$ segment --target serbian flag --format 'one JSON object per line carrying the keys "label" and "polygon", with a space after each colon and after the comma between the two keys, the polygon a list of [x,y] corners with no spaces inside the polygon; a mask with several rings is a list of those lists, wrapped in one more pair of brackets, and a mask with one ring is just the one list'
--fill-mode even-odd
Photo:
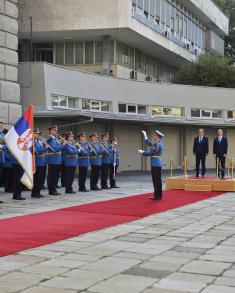
{"label": "serbian flag", "polygon": [[32,189],[33,187],[33,175],[35,171],[35,163],[33,143],[33,107],[31,104],[25,112],[24,112],[22,116],[14,125],[9,131],[5,137],[5,142],[9,150],[21,166],[23,168],[24,172],[22,176],[21,181],[27,188]]}

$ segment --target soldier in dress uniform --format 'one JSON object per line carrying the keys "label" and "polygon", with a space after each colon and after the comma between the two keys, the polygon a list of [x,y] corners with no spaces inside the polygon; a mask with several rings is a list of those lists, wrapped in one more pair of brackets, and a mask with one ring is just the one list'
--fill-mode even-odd
{"label": "soldier in dress uniform", "polygon": [[[62,150],[61,151],[61,167],[60,171],[61,183],[61,187],[66,187],[66,178],[65,157],[66,154],[64,149]],[[66,139],[67,135],[66,131],[65,133],[62,134],[62,138],[65,139]]]}
{"label": "soldier in dress uniform", "polygon": [[[45,161],[45,165],[43,166],[42,177],[41,186],[41,190],[46,189],[45,184],[47,173],[47,153],[45,153],[44,156]],[[44,133],[45,132],[41,130],[40,134],[39,135],[39,139],[43,142],[45,142]]]}
{"label": "soldier in dress uniform", "polygon": [[74,143],[74,136],[72,132],[68,132],[65,136],[65,138],[67,142],[65,145],[64,149],[65,157],[64,163],[65,169],[65,175],[66,179],[65,181],[66,187],[65,191],[66,193],[71,194],[76,193],[73,189],[72,187],[75,175],[76,168],[78,163],[78,154],[80,153],[80,149],[76,148],[76,147]]}
{"label": "soldier in dress uniform", "polygon": [[34,175],[34,185],[31,193],[31,197],[35,198],[39,198],[44,197],[39,193],[41,192],[43,173],[43,169],[46,163],[45,158],[45,154],[47,151],[47,147],[49,147],[48,145],[44,145],[40,139],[40,134],[41,132],[38,128],[34,130],[34,147],[35,159],[36,171]]}
{"label": "soldier in dress uniform", "polygon": [[[12,156],[7,146],[5,146],[4,151],[5,160],[4,165],[4,171],[3,169],[4,177],[4,191],[7,193],[12,193],[12,187],[13,183],[12,179],[13,175],[12,170]],[[7,131],[9,130],[5,129],[3,131],[4,136],[9,132]]]}
{"label": "soldier in dress uniform", "polygon": [[163,150],[163,144],[162,139],[164,136],[164,134],[157,130],[153,136],[153,140],[151,141],[147,136],[146,131],[142,131],[142,132],[144,136],[145,142],[151,149],[150,151],[145,151],[141,150],[137,151],[145,156],[147,156],[151,157],[151,168],[152,178],[154,189],[154,196],[150,198],[156,200],[161,200],[162,198],[162,185],[161,172],[162,164],[161,157]]}
{"label": "soldier in dress uniform", "polygon": [[79,154],[78,153],[78,158],[79,176],[78,180],[79,182],[79,191],[81,192],[85,192],[89,191],[86,188],[86,181],[87,177],[88,169],[90,162],[89,156],[90,154],[89,148],[86,137],[85,132],[82,132],[78,134],[78,140],[77,144],[81,147],[81,150]]}
{"label": "soldier in dress uniform", "polygon": [[119,188],[116,184],[116,178],[117,170],[119,165],[120,157],[120,152],[117,144],[118,144],[117,138],[115,137],[114,136],[111,140],[111,147],[110,151],[111,157],[109,168],[110,168],[110,188]]}
{"label": "soldier in dress uniform", "polygon": [[5,161],[5,157],[4,150],[6,146],[5,145],[4,138],[4,134],[2,131],[0,134],[0,181],[4,182],[1,180],[3,177],[3,173]]}
{"label": "soldier in dress uniform", "polygon": [[110,138],[108,133],[105,133],[101,135],[102,140],[100,141],[100,145],[102,152],[102,156],[101,175],[101,188],[104,189],[109,189],[108,184],[108,178],[110,167],[111,162],[110,145],[109,140]]}
{"label": "soldier in dress uniform", "polygon": [[66,141],[61,142],[60,144],[56,137],[57,135],[58,129],[57,125],[53,125],[48,128],[49,130],[49,137],[47,140],[48,147],[47,150],[47,157],[48,169],[47,182],[49,191],[49,195],[59,195],[61,194],[57,192],[57,186],[59,178],[60,171],[61,165],[61,150],[63,150],[66,143]]}
{"label": "soldier in dress uniform", "polygon": [[98,182],[99,180],[101,167],[102,155],[102,151],[99,145],[98,138],[98,134],[95,132],[90,135],[91,142],[89,143],[90,149],[90,162],[91,168],[90,185],[90,189],[96,191],[101,190],[98,186]]}

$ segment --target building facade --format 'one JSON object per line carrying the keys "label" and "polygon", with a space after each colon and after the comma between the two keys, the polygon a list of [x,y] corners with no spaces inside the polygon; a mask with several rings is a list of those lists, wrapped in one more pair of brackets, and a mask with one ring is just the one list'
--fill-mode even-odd
{"label": "building facade", "polygon": [[0,122],[3,126],[7,127],[15,122],[15,120],[19,117],[21,113],[20,96],[20,88],[17,82],[18,71],[17,67],[18,63],[18,56],[17,52],[18,46],[18,13],[17,0],[0,0]]}
{"label": "building facade", "polygon": [[[144,129],[151,133],[156,127],[165,133],[164,169],[169,169],[169,160],[173,155],[175,167],[181,166],[185,154],[193,162],[192,141],[198,127],[205,127],[210,140],[210,147],[218,127],[224,127],[230,143],[229,155],[235,157],[235,91],[231,89],[210,88],[175,85],[171,83],[174,74],[182,65],[195,60],[199,54],[210,51],[223,55],[223,38],[228,32],[228,19],[211,0],[179,0],[85,0],[19,0],[20,17],[19,26],[19,57],[21,62],[19,66],[22,103],[25,108],[30,103],[35,104],[35,124],[45,130],[49,124],[56,123],[61,127],[61,131],[72,129],[76,133],[84,129],[88,134],[95,130],[100,133],[107,131],[118,137],[122,156],[120,170],[149,170],[148,162],[137,153],[138,149],[145,148],[140,130]],[[215,167],[211,150],[208,159],[208,167]],[[193,163],[189,167],[193,169]]]}

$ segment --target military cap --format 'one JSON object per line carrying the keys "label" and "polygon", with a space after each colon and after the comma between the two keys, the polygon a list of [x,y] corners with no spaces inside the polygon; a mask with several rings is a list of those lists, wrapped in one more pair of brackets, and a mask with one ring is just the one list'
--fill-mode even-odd
{"label": "military cap", "polygon": [[102,138],[106,136],[109,137],[109,133],[107,131],[105,134],[104,132],[101,136]]}
{"label": "military cap", "polygon": [[36,129],[35,128],[33,132],[37,134],[40,134],[40,130],[41,129],[37,128]]}
{"label": "military cap", "polygon": [[93,132],[90,136],[90,138],[95,137],[93,136],[98,136],[97,132]]}
{"label": "military cap", "polygon": [[164,137],[165,135],[161,132],[158,130],[156,130],[155,133],[160,137]]}
{"label": "military cap", "polygon": [[86,136],[84,131],[83,131],[79,133],[78,134],[77,136],[78,138],[82,136]]}
{"label": "military cap", "polygon": [[53,129],[58,130],[58,126],[56,125],[52,125],[48,127],[49,130]]}

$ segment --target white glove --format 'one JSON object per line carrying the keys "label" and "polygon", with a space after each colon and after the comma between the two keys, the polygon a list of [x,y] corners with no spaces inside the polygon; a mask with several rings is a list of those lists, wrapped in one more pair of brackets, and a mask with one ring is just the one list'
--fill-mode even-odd
{"label": "white glove", "polygon": [[143,135],[146,141],[147,137],[148,139],[146,131],[142,130]]}
{"label": "white glove", "polygon": [[142,150],[138,150],[138,153],[143,154],[145,152]]}

